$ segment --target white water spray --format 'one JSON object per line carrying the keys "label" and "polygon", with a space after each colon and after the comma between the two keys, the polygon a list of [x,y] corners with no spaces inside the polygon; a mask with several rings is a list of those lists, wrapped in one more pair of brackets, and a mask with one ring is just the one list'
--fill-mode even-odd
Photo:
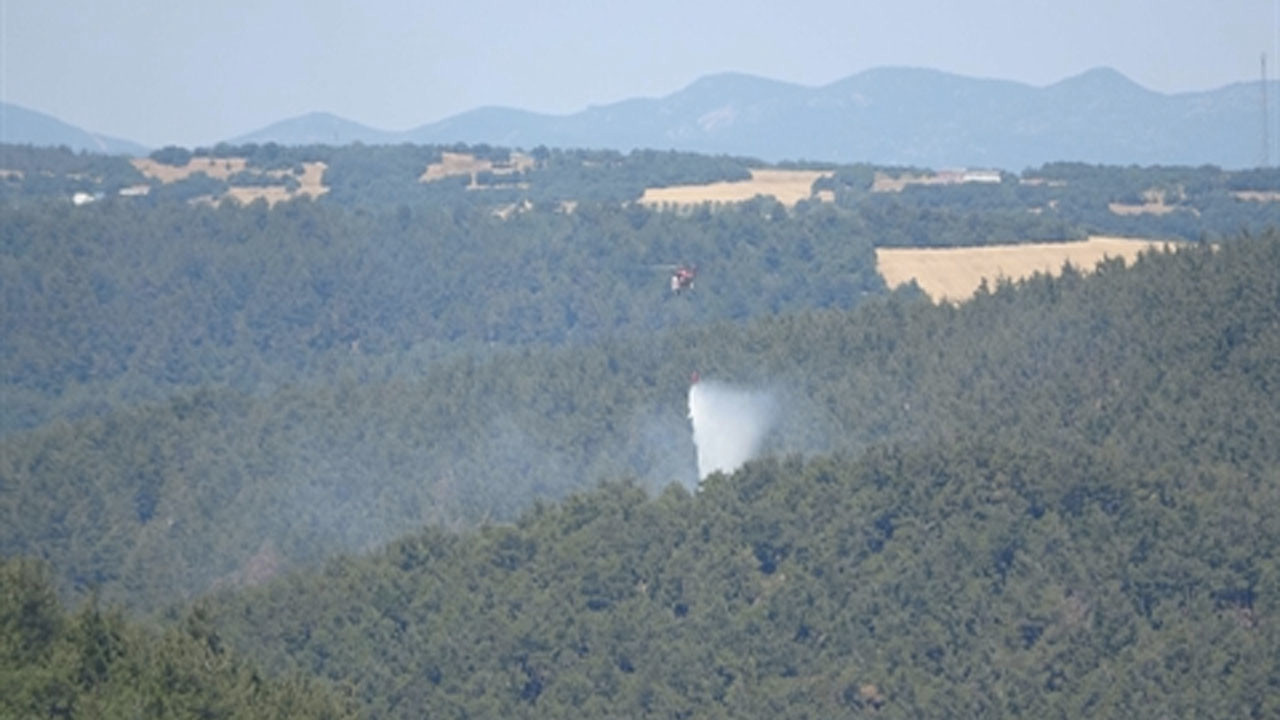
{"label": "white water spray", "polygon": [[693,429],[693,440],[696,447],[699,480],[715,472],[731,473],[754,456],[770,427],[775,416],[775,403],[769,394],[740,389],[706,380],[693,383],[689,392],[689,415]]}

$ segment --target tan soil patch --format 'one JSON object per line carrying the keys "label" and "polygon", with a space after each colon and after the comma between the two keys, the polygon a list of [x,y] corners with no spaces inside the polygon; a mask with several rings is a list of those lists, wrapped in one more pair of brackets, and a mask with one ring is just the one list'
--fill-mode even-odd
{"label": "tan soil patch", "polygon": [[1146,203],[1138,205],[1133,204],[1109,203],[1108,208],[1114,214],[1127,216],[1144,214],[1163,215],[1174,211],[1179,208],[1175,206],[1167,205],[1162,202]]}
{"label": "tan soil patch", "polygon": [[899,192],[911,184],[941,184],[936,181],[932,180],[931,176],[906,173],[898,176],[894,176],[881,172],[875,172],[871,188],[872,192]]}
{"label": "tan soil patch", "polygon": [[998,184],[1002,179],[997,171],[983,170],[944,170],[926,174],[904,173],[895,176],[880,171],[874,174],[871,192],[900,192],[910,185],[951,185],[975,183],[985,183]]}
{"label": "tan soil patch", "polygon": [[223,198],[231,198],[242,204],[248,204],[259,199],[265,199],[269,206],[297,197],[282,186],[263,186],[261,187],[231,187]]}
{"label": "tan soil patch", "polygon": [[646,189],[639,202],[646,205],[696,206],[705,203],[731,203],[747,201],[759,195],[771,196],[784,205],[792,207],[801,200],[813,197],[812,185],[820,178],[832,176],[830,171],[764,169],[751,169],[751,180]]}
{"label": "tan soil patch", "polygon": [[491,172],[496,175],[510,175],[530,169],[534,166],[534,160],[531,156],[516,152],[510,153],[510,161],[503,163],[495,163],[486,159],[478,159],[473,154],[443,152],[441,162],[430,164],[419,178],[419,182],[430,182],[452,176],[471,176],[471,187],[481,187],[476,182],[476,175],[481,172]]}
{"label": "tan soil patch", "polygon": [[890,287],[898,287],[913,280],[936,302],[960,302],[971,298],[985,278],[992,288],[1001,279],[1017,280],[1029,277],[1038,272],[1057,276],[1066,262],[1085,272],[1091,271],[1105,258],[1121,258],[1131,264],[1141,251],[1166,246],[1163,241],[1096,236],[1082,242],[1046,243],[954,248],[877,248],[876,253],[878,270]]}
{"label": "tan soil patch", "polygon": [[[329,189],[322,183],[327,164],[322,162],[307,162],[302,164],[303,174],[294,176],[299,183],[298,190],[291,192],[283,185],[283,178],[294,174],[289,170],[260,171],[261,175],[281,179],[281,185],[231,187],[226,194],[220,198],[206,197],[199,198],[192,202],[216,203],[229,197],[245,205],[259,199],[265,200],[269,205],[303,196],[314,198],[326,193]],[[182,180],[198,172],[203,172],[213,178],[225,180],[234,174],[247,169],[247,159],[235,157],[225,158],[193,157],[185,166],[172,166],[159,163],[149,158],[136,158],[131,161],[138,170],[148,177],[167,183]],[[134,191],[128,194],[146,194]]]}
{"label": "tan soil patch", "polygon": [[[1108,207],[1111,212],[1118,215],[1136,215],[1143,214],[1164,215],[1180,209],[1189,209],[1198,216],[1198,210],[1177,204],[1169,204],[1167,195],[1164,191],[1152,189],[1143,193],[1143,204],[1109,203]],[[1182,201],[1186,200],[1185,190],[1180,188],[1175,194],[1175,200]]]}
{"label": "tan soil patch", "polygon": [[247,161],[243,158],[226,158],[192,157],[185,166],[172,166],[157,162],[150,158],[132,158],[131,163],[146,176],[167,183],[182,180],[198,172],[203,172],[210,177],[224,180],[233,174],[245,169]]}
{"label": "tan soil patch", "polygon": [[[330,190],[322,184],[323,175],[328,165],[322,162],[309,162],[303,164],[304,171],[302,175],[294,177],[300,182],[297,191],[290,192],[284,185],[274,186],[231,187],[224,197],[232,198],[243,204],[247,204],[261,198],[270,205],[304,196],[314,199]],[[281,178],[290,172],[281,171],[271,171],[265,174]]]}
{"label": "tan soil patch", "polygon": [[1268,191],[1238,191],[1232,193],[1234,197],[1240,200],[1255,202],[1280,202],[1280,192]]}
{"label": "tan soil patch", "polygon": [[492,211],[494,215],[504,220],[508,219],[512,214],[520,212],[526,212],[533,207],[532,203],[526,199],[518,203],[509,204],[496,208]]}
{"label": "tan soil patch", "polygon": [[304,172],[298,179],[300,184],[297,195],[307,195],[313,198],[328,192],[329,188],[323,185],[323,177],[328,165],[323,162],[308,162],[303,164]]}

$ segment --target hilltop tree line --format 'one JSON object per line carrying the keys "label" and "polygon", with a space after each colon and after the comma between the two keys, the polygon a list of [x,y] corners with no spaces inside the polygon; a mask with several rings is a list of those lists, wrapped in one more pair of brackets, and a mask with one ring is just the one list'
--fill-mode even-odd
{"label": "hilltop tree line", "polygon": [[336,678],[354,687],[368,717],[863,717],[1075,717],[1088,716],[1267,717],[1277,712],[1276,606],[1276,527],[1256,503],[1276,501],[1275,482],[1218,467],[1213,491],[1201,488],[1203,467],[1143,474],[1099,449],[1067,456],[999,437],[988,441],[965,434],[944,443],[886,447],[854,460],[766,461],[708,483],[696,497],[674,487],[654,500],[635,487],[612,485],[525,513],[516,524],[460,536],[427,530],[366,558],[333,561],[326,568],[203,604],[224,640],[277,670]]}
{"label": "hilltop tree line", "polygon": [[[207,207],[104,202],[67,212],[48,207],[0,208],[0,283],[8,310],[0,319],[5,345],[5,431],[36,426],[56,417],[98,414],[117,404],[164,398],[170,390],[216,384],[251,391],[370,364],[364,359],[418,357],[422,362],[500,347],[588,343],[668,328],[816,307],[848,308],[884,288],[875,268],[872,240],[853,218],[826,207],[795,216],[762,199],[720,212],[681,216],[633,206],[582,204],[572,213],[529,212],[505,220],[483,210],[432,206],[373,213],[316,203]],[[677,263],[696,263],[700,275],[697,291],[676,298],[667,290],[668,276]]]}
{"label": "hilltop tree line", "polygon": [[[886,290],[875,272],[873,248],[1072,239],[1099,232],[1214,241],[1276,224],[1278,203],[1236,198],[1240,187],[1262,192],[1280,183],[1274,171],[1226,173],[1210,168],[1108,168],[1054,164],[1029,175],[1030,185],[1008,175],[999,185],[909,186],[900,193],[870,193],[875,167],[839,168],[818,183],[836,202],[803,202],[792,210],[766,198],[731,206],[670,213],[614,200],[581,201],[569,212],[557,200],[499,216],[490,192],[466,190],[467,177],[421,184],[417,177],[446,147],[294,148],[266,145],[195,150],[211,157],[246,156],[254,169],[276,169],[319,158],[329,162],[327,194],[278,206],[190,206],[184,199],[216,192],[219,181],[201,175],[141,198],[107,197],[72,212],[45,194],[25,202],[0,203],[0,281],[8,310],[0,320],[6,338],[3,430],[36,426],[55,417],[82,417],[122,403],[162,399],[170,390],[216,383],[253,391],[366,363],[362,358],[413,355],[422,361],[514,345],[580,343],[696,323],[743,319],[807,308],[849,308]],[[639,151],[626,155],[542,149],[535,170],[503,191],[519,202],[529,186],[551,188],[556,199],[584,191],[610,198],[599,172],[633,188],[616,197],[634,198],[642,188],[668,181],[737,177],[746,171],[742,160]],[[5,146],[3,163],[21,173],[4,177],[4,187],[52,182],[133,184],[139,174],[125,159]],[[1154,187],[1165,193],[1171,210],[1165,214],[1115,215],[1108,204]],[[671,268],[683,262],[698,267],[697,291],[674,303],[662,290]],[[487,159],[510,158],[508,149],[458,146]],[[193,152],[177,149],[156,154],[172,163],[189,159]]]}
{"label": "hilltop tree line", "polygon": [[[1280,208],[1274,195],[1270,200],[1247,199],[1238,193],[1280,193],[1280,169],[1262,169],[1229,172],[1213,167],[1112,167],[1073,163],[1053,163],[1015,175],[1003,173],[999,183],[908,184],[899,192],[870,192],[877,172],[891,177],[928,175],[930,171],[910,168],[880,169],[864,166],[841,168],[819,186],[833,192],[836,204],[863,217],[879,246],[959,246],[1080,239],[1092,234],[1177,239],[1188,241],[1215,241],[1244,232],[1264,232],[1280,223]],[[1155,197],[1164,202],[1147,205]]]}
{"label": "hilltop tree line", "polygon": [[[324,185],[330,189],[318,202],[365,208],[416,208],[425,204],[498,209],[529,205],[551,210],[582,201],[625,204],[638,200],[646,188],[748,179],[751,170],[766,164],[750,158],[638,149],[626,154],[608,150],[534,148],[528,152],[533,167],[514,171],[466,173],[423,183],[422,172],[449,152],[509,165],[517,150],[486,145],[289,146],[267,143],[189,149],[171,146],[151,153],[155,161],[181,167],[193,158],[244,158],[248,168],[225,181],[199,173],[171,184],[147,179],[125,158],[0,144],[0,168],[11,172],[0,178],[0,200],[7,204],[35,202],[82,192],[110,195],[129,185],[150,185],[151,193],[133,202],[150,204],[220,197],[232,186],[288,185],[297,179],[270,175],[281,170],[300,174],[304,162],[325,162]],[[837,206],[866,216],[871,229],[888,245],[964,245],[1070,239],[1101,233],[1198,240],[1261,231],[1276,223],[1275,200],[1244,199],[1239,193],[1280,193],[1280,171],[1264,168],[1229,172],[1215,167],[1113,167],[1074,163],[1051,163],[1016,174],[1002,172],[1000,183],[912,184],[895,193],[871,193],[874,176],[929,175],[929,169],[785,162],[777,167],[827,170],[833,175],[816,181],[813,191],[830,191]],[[1165,206],[1153,212],[1117,214],[1111,205],[1143,205],[1155,192],[1164,198]]]}
{"label": "hilltop tree line", "polygon": [[220,583],[241,584],[345,550],[364,550],[425,523],[457,528],[514,517],[537,498],[558,498],[607,478],[633,477],[654,491],[672,482],[693,486],[692,449],[684,406],[688,372],[778,391],[783,401],[769,453],[857,451],[882,443],[972,433],[980,437],[1011,437],[1064,454],[1106,451],[1139,468],[1178,468],[1191,460],[1262,473],[1271,461],[1266,440],[1277,423],[1268,388],[1276,383],[1277,245],[1272,237],[1151,257],[1130,271],[1113,262],[1089,277],[1074,273],[991,290],[962,307],[934,306],[906,292],[846,311],[811,311],[562,348],[535,347],[401,366],[373,364],[322,383],[303,383],[253,395],[226,388],[182,393],[170,400],[10,434],[0,442],[1,473],[13,487],[1,545],[7,555],[38,551],[52,560],[68,597],[95,587],[107,599],[150,610]]}
{"label": "hilltop tree line", "polygon": [[[418,183],[425,162],[458,149],[501,162],[504,148],[226,148],[192,152],[249,157],[255,172],[324,159],[331,191],[317,200],[208,207],[186,202],[207,176],[127,199],[104,191],[137,181],[127,160],[4,146],[0,190],[0,557],[0,688],[0,714],[118,716],[610,717],[1133,715],[1265,717],[1276,714],[1276,523],[1265,510],[1277,499],[1280,273],[1275,204],[1232,194],[1276,192],[1276,171],[1052,165],[995,183],[870,191],[878,167],[841,167],[819,185],[836,199],[787,207],[768,199],[663,212],[630,202],[655,181],[741,177],[753,163],[739,159],[536,149],[537,166],[514,181]],[[1099,231],[1195,239],[1177,251],[983,288],[965,305],[932,305],[912,286],[890,292],[875,273],[874,247],[1079,237]],[[779,411],[761,461],[698,484],[685,406],[689,372],[773,393]],[[1163,193],[1164,214],[1116,215],[1109,204],[1146,202],[1152,188]],[[680,262],[698,266],[695,289],[673,296],[666,275]],[[71,188],[104,196],[74,209],[60,195]]]}
{"label": "hilltop tree line", "polygon": [[1280,422],[1270,391],[1280,379],[1280,237],[1147,257],[1130,271],[1115,262],[1090,278],[1074,274],[995,288],[960,309],[905,301],[871,305],[853,314],[780,320],[697,343],[749,376],[794,366],[812,384],[806,399],[825,405],[837,453],[817,460],[786,455],[788,429],[775,442],[775,457],[705,481],[695,495],[675,485],[655,497],[624,481],[523,512],[511,523],[459,534],[429,528],[367,557],[344,559],[249,590],[221,593],[198,606],[225,641],[277,671],[315,674],[350,684],[369,717],[540,717],[573,714],[586,717],[1081,716],[1267,717],[1276,713],[1280,528],[1267,511],[1280,497],[1276,435]]}
{"label": "hilltop tree line", "polygon": [[299,675],[271,679],[230,651],[204,616],[192,613],[179,625],[157,632],[129,620],[118,610],[105,610],[91,601],[75,612],[68,612],[57,599],[45,565],[24,559],[0,560],[0,686],[0,716],[18,718],[92,717],[101,719],[151,717],[252,718],[311,718],[332,720],[359,717],[357,705],[322,682]]}

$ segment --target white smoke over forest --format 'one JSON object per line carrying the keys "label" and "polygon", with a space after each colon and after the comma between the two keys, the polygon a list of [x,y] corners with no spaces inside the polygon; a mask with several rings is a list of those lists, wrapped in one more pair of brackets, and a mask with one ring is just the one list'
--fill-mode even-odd
{"label": "white smoke over forest", "polygon": [[689,395],[689,416],[692,423],[694,444],[696,448],[699,481],[716,472],[731,473],[754,456],[774,421],[777,407],[770,393],[737,388],[713,381],[704,380],[691,385]]}

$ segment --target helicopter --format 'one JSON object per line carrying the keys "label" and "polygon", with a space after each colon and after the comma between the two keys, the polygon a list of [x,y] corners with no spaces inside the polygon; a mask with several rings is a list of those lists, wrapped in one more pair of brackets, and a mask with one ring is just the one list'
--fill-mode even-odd
{"label": "helicopter", "polygon": [[692,289],[696,275],[696,267],[682,264],[674,268],[670,280],[670,285],[672,293],[679,294],[684,291]]}

